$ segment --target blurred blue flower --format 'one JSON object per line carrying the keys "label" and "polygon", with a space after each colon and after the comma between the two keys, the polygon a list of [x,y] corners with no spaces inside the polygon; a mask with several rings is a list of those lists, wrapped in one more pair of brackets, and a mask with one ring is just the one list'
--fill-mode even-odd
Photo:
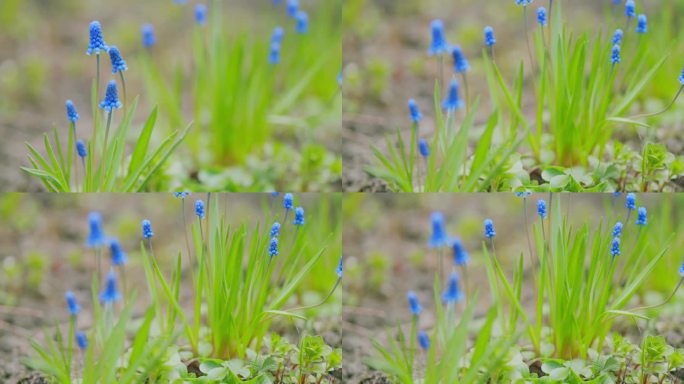
{"label": "blurred blue flower", "polygon": [[300,10],[299,12],[298,10],[295,17],[296,21],[296,32],[300,34],[306,34],[309,30],[309,23],[308,14],[304,11]]}
{"label": "blurred blue flower", "polygon": [[616,29],[616,31],[614,33],[612,43],[615,45],[619,45],[622,43],[623,33],[622,29]]}
{"label": "blurred blue flower", "polygon": [[195,7],[195,19],[197,24],[201,26],[202,26],[206,25],[207,21],[207,6],[204,4],[197,4]]}
{"label": "blurred blue flower", "polygon": [[120,52],[116,46],[112,46],[109,51],[112,68],[112,73],[115,74],[118,72],[123,72],[128,70],[126,63],[123,59]]}
{"label": "blurred blue flower", "polygon": [[86,242],[86,246],[92,248],[96,248],[104,246],[107,244],[107,238],[104,233],[102,227],[102,220],[101,215],[97,212],[91,212],[88,217],[89,223],[90,232],[88,238]]}
{"label": "blurred blue flower", "polygon": [[459,279],[457,271],[453,271],[450,275],[448,281],[447,289],[442,295],[442,300],[446,303],[454,303],[462,300],[464,296],[460,289],[459,284]]}
{"label": "blurred blue flower", "polygon": [[468,253],[465,249],[463,245],[459,239],[453,239],[452,243],[452,247],[454,259],[454,263],[457,265],[467,265],[470,259]]}
{"label": "blurred blue flower", "polygon": [[295,217],[293,223],[296,226],[303,226],[305,221],[304,218],[304,209],[301,207],[297,207],[295,210]]}
{"label": "blurred blue flower", "polygon": [[299,4],[298,0],[288,0],[287,3],[286,10],[287,14],[291,17],[296,17],[297,12],[299,9]]}
{"label": "blurred blue flower", "polygon": [[272,42],[270,47],[269,58],[269,64],[275,65],[280,63],[280,55],[281,47],[280,43],[274,42]]}
{"label": "blurred blue flower", "polygon": [[418,316],[422,311],[422,307],[421,307],[417,296],[415,292],[414,291],[410,291],[407,293],[407,297],[410,311],[413,316]]}
{"label": "blurred blue flower", "polygon": [[459,92],[459,84],[456,79],[452,79],[449,86],[448,95],[447,99],[443,101],[443,108],[449,111],[454,111],[463,107],[463,103],[460,99]]}
{"label": "blurred blue flower", "polygon": [[537,19],[538,23],[542,26],[546,26],[547,24],[547,12],[545,7],[539,7],[537,11]]}
{"label": "blurred blue flower", "polygon": [[611,62],[613,65],[617,64],[621,62],[621,50],[620,45],[615,45],[613,46],[611,56]]}
{"label": "blurred blue flower", "polygon": [[196,216],[200,219],[203,219],[205,215],[205,208],[203,200],[197,200],[195,203],[195,212]]}
{"label": "blurred blue flower", "polygon": [[77,155],[78,153],[79,157],[84,158],[87,156],[87,150],[85,145],[83,141],[79,139],[76,143]]}
{"label": "blurred blue flower", "polygon": [[275,256],[279,254],[278,247],[278,238],[274,237],[270,239],[269,248],[269,256],[271,257]]}
{"label": "blurred blue flower", "polygon": [[636,32],[642,34],[643,34],[647,33],[648,29],[648,25],[647,16],[643,14],[642,14],[638,16]]}
{"label": "blurred blue flower", "polygon": [[102,303],[112,303],[121,300],[122,297],[120,293],[117,288],[117,279],[115,271],[110,271],[107,276],[106,282],[104,290],[100,293],[99,298]]}
{"label": "blurred blue flower", "polygon": [[430,153],[428,144],[426,140],[424,139],[420,139],[419,142],[419,151],[421,156],[425,159],[427,159],[429,157]]}
{"label": "blurred blue flower", "polygon": [[67,305],[68,310],[71,316],[76,316],[80,311],[80,307],[77,302],[77,300],[73,292],[69,291],[65,292],[65,297]]}
{"label": "blurred blue flower", "polygon": [[100,23],[98,21],[94,21],[90,23],[89,32],[89,45],[87,51],[87,55],[91,55],[94,53],[99,56],[101,50],[107,52],[109,49],[104,40]]}
{"label": "blurred blue flower", "polygon": [[618,238],[621,237],[623,226],[624,225],[620,222],[617,222],[614,227],[613,230],[612,235],[614,238]]}
{"label": "blurred blue flower", "polygon": [[425,332],[421,330],[418,334],[418,339],[420,347],[425,351],[429,350],[430,345],[430,341],[428,336]]}
{"label": "blurred blue flower", "polygon": [[148,239],[153,237],[154,233],[152,229],[151,222],[147,219],[146,219],[142,221],[142,230],[143,238]]}
{"label": "blurred blue flower", "polygon": [[614,238],[613,239],[611,243],[611,254],[613,257],[622,255],[621,254],[620,245],[620,238],[616,238],[618,237]]}
{"label": "blurred blue flower", "polygon": [[537,210],[538,214],[542,219],[546,218],[547,214],[547,210],[546,201],[544,200],[539,200],[537,203]]}
{"label": "blurred blue flower", "polygon": [[419,123],[422,119],[422,115],[418,106],[415,100],[411,98],[408,102],[408,106],[411,120],[415,123]]}
{"label": "blurred blue flower", "polygon": [[634,18],[636,15],[635,8],[635,4],[634,0],[627,0],[625,4],[625,13],[628,18]]}
{"label": "blurred blue flower", "polygon": [[184,199],[190,195],[190,192],[186,192],[183,191],[179,192],[175,192],[173,193],[176,198]]}
{"label": "blurred blue flower", "polygon": [[516,0],[516,4],[519,5],[526,6],[532,3],[533,0]]}
{"label": "blurred blue flower", "polygon": [[636,225],[645,226],[647,223],[647,211],[645,207],[639,207],[638,209],[637,216]]}
{"label": "blurred blue flower", "polygon": [[105,97],[100,104],[100,108],[110,113],[111,113],[114,108],[118,109],[122,108],[122,104],[119,100],[118,95],[117,84],[115,80],[111,80],[108,84],[106,91]]}
{"label": "blurred blue flower", "polygon": [[80,117],[72,100],[67,100],[65,106],[66,104],[67,117],[69,121],[75,123]]}
{"label": "blurred blue flower", "polygon": [[286,211],[292,210],[294,206],[293,201],[293,197],[292,193],[286,193],[283,198],[283,206]]}
{"label": "blurred blue flower", "polygon": [[493,28],[490,26],[488,26],[484,28],[484,38],[485,46],[491,47],[495,45],[496,44],[496,40]]}
{"label": "blurred blue flower", "polygon": [[336,269],[336,273],[338,277],[338,278],[342,278],[343,272],[343,259],[341,255],[339,262],[339,263]]}
{"label": "blurred blue flower", "polygon": [[681,266],[678,271],[678,272],[683,279],[684,277],[684,261]]}
{"label": "blurred blue flower", "polygon": [[78,347],[83,351],[87,348],[88,344],[87,338],[85,334],[81,330],[77,331],[75,336],[76,342]]}
{"label": "blurred blue flower", "polygon": [[435,55],[439,55],[448,52],[449,46],[444,36],[444,26],[442,20],[437,19],[437,20],[432,21],[431,26],[432,36],[432,40],[430,48],[428,52],[431,56]]}
{"label": "blurred blue flower", "polygon": [[279,26],[278,26],[273,29],[271,41],[272,43],[276,43],[281,44],[283,40],[284,36],[284,32],[285,33],[283,28]]}
{"label": "blurred blue flower", "polygon": [[452,55],[454,62],[454,69],[456,73],[462,73],[467,72],[470,68],[469,62],[467,60],[463,52],[459,46],[454,46],[452,50]]}
{"label": "blurred blue flower", "polygon": [[628,193],[626,196],[626,208],[630,211],[636,209],[636,195],[633,193]]}
{"label": "blurred blue flower", "polygon": [[278,221],[274,222],[271,228],[270,235],[272,237],[278,237],[280,231],[281,225]]}
{"label": "blurred blue flower", "polygon": [[484,222],[484,234],[486,238],[490,238],[490,239],[496,236],[496,231],[495,233],[493,221],[490,219],[486,219]]}
{"label": "blurred blue flower", "polygon": [[149,48],[153,47],[156,43],[156,38],[153,25],[151,24],[144,24],[141,29],[142,35],[142,42],[144,47]]}
{"label": "blurred blue flower", "polygon": [[683,70],[681,75],[680,76],[678,80],[680,84],[680,85],[684,86],[684,70]]}
{"label": "blurred blue flower", "polygon": [[110,241],[111,261],[114,266],[120,266],[124,265],[127,261],[127,254],[123,250],[118,240],[116,239],[111,239]]}
{"label": "blurred blue flower", "polygon": [[428,246],[431,248],[437,248],[442,247],[448,245],[449,241],[444,225],[444,218],[441,212],[436,212],[431,215],[432,229],[432,235],[429,241]]}

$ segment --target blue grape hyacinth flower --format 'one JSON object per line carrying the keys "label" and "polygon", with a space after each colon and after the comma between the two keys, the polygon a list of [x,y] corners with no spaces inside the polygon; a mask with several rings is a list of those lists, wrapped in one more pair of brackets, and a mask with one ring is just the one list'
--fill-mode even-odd
{"label": "blue grape hyacinth flower", "polygon": [[621,255],[620,244],[620,238],[616,238],[618,237],[614,238],[613,239],[611,243],[611,255],[614,257],[619,256]]}
{"label": "blue grape hyacinth flower", "polygon": [[454,111],[463,107],[463,103],[459,95],[459,84],[456,79],[452,79],[449,86],[448,94],[447,99],[443,101],[443,108],[449,111]]}
{"label": "blue grape hyacinth flower", "polygon": [[197,200],[195,203],[195,212],[196,216],[200,219],[203,219],[205,216],[205,208],[204,201],[202,200]]}
{"label": "blue grape hyacinth flower", "polygon": [[418,144],[419,146],[419,152],[421,156],[425,159],[429,158],[430,152],[429,147],[427,141],[424,139],[420,139]]}
{"label": "blue grape hyacinth flower", "polygon": [[613,46],[611,54],[611,62],[613,65],[618,64],[621,62],[621,50],[620,45],[617,45],[617,44]]}
{"label": "blue grape hyacinth flower", "polygon": [[336,269],[336,273],[338,277],[338,278],[342,278],[343,272],[343,259],[341,255],[339,262],[339,263]]}
{"label": "blue grape hyacinth flower", "polygon": [[485,220],[484,221],[484,233],[485,237],[490,239],[495,237],[496,233],[494,228],[494,224],[492,220],[491,219],[487,219]]}
{"label": "blue grape hyacinth flower", "polygon": [[145,48],[149,48],[153,47],[156,43],[156,38],[153,25],[151,24],[144,24],[141,29],[142,37],[142,41],[143,45]]}
{"label": "blue grape hyacinth flower", "polygon": [[452,248],[454,260],[455,265],[467,265],[470,259],[469,255],[462,243],[459,239],[453,239],[452,244]]}
{"label": "blue grape hyacinth flower", "polygon": [[83,160],[87,155],[87,150],[85,145],[83,141],[79,139],[76,143],[76,148],[78,156],[82,158]]}
{"label": "blue grape hyacinth flower", "polygon": [[443,54],[448,52],[449,46],[444,36],[444,25],[442,21],[438,19],[432,21],[431,26],[432,41],[428,52],[430,56],[439,55]]}
{"label": "blue grape hyacinth flower", "polygon": [[678,271],[679,275],[683,278],[684,278],[684,261]]}
{"label": "blue grape hyacinth flower", "polygon": [[143,238],[147,239],[151,238],[155,235],[154,234],[150,220],[146,219],[142,221],[142,232]]}
{"label": "blue grape hyacinth flower", "polygon": [[101,50],[107,52],[109,49],[104,40],[101,27],[99,21],[94,21],[90,23],[89,30],[89,45],[87,51],[87,55],[91,55],[94,53],[99,56]]}
{"label": "blue grape hyacinth flower", "polygon": [[422,119],[422,115],[420,111],[419,107],[414,99],[410,99],[408,102],[408,106],[410,115],[410,117],[413,123],[419,123]]}
{"label": "blue grape hyacinth flower", "polygon": [[271,228],[270,235],[272,237],[278,237],[280,232],[281,225],[278,221],[274,222]]}
{"label": "blue grape hyacinth flower", "polygon": [[683,69],[681,74],[678,80],[680,84],[680,85],[684,87],[684,69]]}
{"label": "blue grape hyacinth flower", "polygon": [[628,210],[631,211],[635,209],[636,209],[636,195],[633,193],[628,193],[626,196],[626,201],[625,205]]}
{"label": "blue grape hyacinth flower", "polygon": [[459,284],[459,279],[457,271],[453,271],[450,275],[448,280],[447,289],[442,295],[442,299],[445,303],[449,304],[458,302],[463,300],[464,296],[460,289]]}
{"label": "blue grape hyacinth flower", "polygon": [[419,316],[422,311],[422,308],[420,304],[417,296],[415,292],[410,290],[407,294],[407,298],[409,306],[410,313],[414,316]]}
{"label": "blue grape hyacinth flower", "polygon": [[623,226],[624,225],[620,222],[617,222],[614,227],[613,230],[612,235],[614,238],[618,238],[621,237]]}
{"label": "blue grape hyacinth flower", "polygon": [[91,212],[88,217],[89,223],[90,232],[88,238],[86,242],[86,246],[92,248],[98,248],[107,245],[107,239],[102,228],[102,220],[101,215],[97,212]]}
{"label": "blue grape hyacinth flower", "polygon": [[449,239],[445,229],[444,218],[441,212],[436,212],[431,215],[432,229],[432,234],[427,246],[431,248],[439,248],[448,245]]}
{"label": "blue grape hyacinth flower", "polygon": [[648,223],[647,216],[647,211],[645,207],[639,207],[637,213],[636,225],[643,226],[644,226]]}
{"label": "blue grape hyacinth flower", "polygon": [[537,203],[537,212],[539,216],[543,219],[547,217],[547,208],[546,201],[544,200],[539,200]]}
{"label": "blue grape hyacinth flower", "polygon": [[279,64],[280,62],[280,57],[281,47],[280,43],[276,42],[272,42],[270,47],[269,56],[269,64],[274,65]]}
{"label": "blue grape hyacinth flower", "polygon": [[116,46],[112,46],[109,51],[112,67],[112,74],[116,74],[118,72],[125,72],[128,68],[125,61],[123,59],[119,50]]}
{"label": "blue grape hyacinth flower", "polygon": [[283,206],[286,211],[289,211],[293,209],[294,207],[293,201],[293,197],[292,193],[286,193],[283,198]]}
{"label": "blue grape hyacinth flower", "polygon": [[278,238],[274,237],[270,239],[269,246],[269,255],[272,259],[273,256],[277,256],[279,254],[278,247]]}
{"label": "blue grape hyacinth flower", "polygon": [[65,298],[67,305],[68,310],[71,316],[75,316],[79,313],[81,308],[80,307],[77,302],[77,300],[73,292],[68,290],[65,294]]}
{"label": "blue grape hyacinth flower", "polygon": [[430,345],[430,341],[428,336],[427,333],[421,330],[418,334],[418,339],[420,347],[425,351],[429,350]]}
{"label": "blue grape hyacinth flower", "polygon": [[459,46],[454,46],[452,50],[452,55],[454,62],[454,71],[457,73],[464,73],[470,70],[470,66],[462,50]]}
{"label": "blue grape hyacinth flower", "polygon": [[303,226],[305,221],[304,218],[304,211],[303,207],[297,207],[295,210],[295,217],[293,223],[296,226]]}
{"label": "blue grape hyacinth flower", "polygon": [[80,331],[77,331],[75,337],[77,346],[78,346],[81,351],[82,351],[86,350],[88,346],[88,342],[87,337],[84,332]]}
{"label": "blue grape hyacinth flower", "polygon": [[281,44],[283,40],[284,36],[284,32],[285,33],[283,28],[279,26],[278,26],[273,29],[271,41],[272,43],[276,43]]}
{"label": "blue grape hyacinth flower", "polygon": [[206,25],[207,21],[207,6],[204,4],[197,4],[195,7],[195,20],[198,25],[202,26]]}
{"label": "blue grape hyacinth flower", "polygon": [[616,29],[616,31],[614,33],[612,43],[615,45],[619,45],[622,43],[622,39],[624,34],[622,30],[623,29]]}
{"label": "blue grape hyacinth flower", "polygon": [[184,191],[178,191],[180,192],[175,192],[173,193],[174,197],[182,199],[184,199],[190,195],[190,192]]}
{"label": "blue grape hyacinth flower", "polygon": [[110,271],[107,276],[104,290],[100,293],[99,297],[101,302],[106,304],[110,304],[115,302],[121,300],[122,296],[117,287],[117,277],[115,271]]}
{"label": "blue grape hyacinth flower", "polygon": [[299,9],[299,1],[297,0],[288,0],[287,2],[286,11],[288,15],[289,16],[295,18]]}
{"label": "blue grape hyacinth flower", "polygon": [[532,3],[533,0],[516,0],[516,3],[517,5],[526,6]]}
{"label": "blue grape hyacinth flower", "polygon": [[537,9],[537,20],[541,27],[548,25],[547,24],[547,11],[545,7],[541,7]]}
{"label": "blue grape hyacinth flower", "polygon": [[488,26],[484,28],[484,40],[485,46],[490,47],[494,46],[496,44],[496,40],[493,28],[490,26]]}
{"label": "blue grape hyacinth flower", "polygon": [[121,246],[117,239],[111,239],[110,243],[111,259],[112,265],[117,266],[121,266],[126,264],[127,260],[127,255]]}
{"label": "blue grape hyacinth flower", "polygon": [[118,109],[122,108],[122,104],[119,100],[118,95],[117,84],[115,80],[111,80],[108,84],[105,95],[105,97],[100,104],[100,108],[110,113],[111,113],[113,109]]}
{"label": "blue grape hyacinth flower", "polygon": [[648,29],[648,23],[647,16],[643,14],[638,15],[637,23],[636,32],[642,34],[643,34],[647,33]]}
{"label": "blue grape hyacinth flower", "polygon": [[635,4],[634,0],[627,0],[625,4],[625,15],[630,19],[635,17],[636,15]]}
{"label": "blue grape hyacinth flower", "polygon": [[72,100],[67,100],[65,104],[66,107],[67,117],[70,122],[74,123],[79,120],[80,116],[77,112],[76,108]]}
{"label": "blue grape hyacinth flower", "polygon": [[296,32],[300,34],[304,34],[308,33],[309,29],[309,20],[307,12],[301,10],[297,12],[295,17],[296,21]]}

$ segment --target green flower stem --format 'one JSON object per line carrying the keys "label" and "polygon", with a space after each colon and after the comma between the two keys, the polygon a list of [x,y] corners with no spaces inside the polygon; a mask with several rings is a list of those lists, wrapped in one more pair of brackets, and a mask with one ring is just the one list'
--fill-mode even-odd
{"label": "green flower stem", "polygon": [[109,131],[111,123],[113,111],[111,109],[108,113],[107,122],[105,131],[105,135],[104,144],[102,152],[102,169],[106,171],[106,155],[108,143],[108,139]]}

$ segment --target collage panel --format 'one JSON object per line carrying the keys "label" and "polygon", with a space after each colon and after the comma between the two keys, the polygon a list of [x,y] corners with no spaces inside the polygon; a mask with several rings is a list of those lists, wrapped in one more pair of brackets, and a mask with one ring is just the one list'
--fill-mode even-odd
{"label": "collage panel", "polygon": [[341,372],[341,283],[342,271],[341,194],[231,194],[227,193],[129,194],[35,194],[7,193],[0,196],[0,383],[299,383],[338,383]]}
{"label": "collage panel", "polygon": [[684,159],[681,138],[684,116],[680,97],[684,82],[684,39],[680,36],[684,15],[684,2],[664,0],[497,0],[491,1],[469,0],[347,0],[343,13],[345,93],[343,116],[344,191],[447,192],[545,191],[592,192],[681,192]]}
{"label": "collage panel", "polygon": [[340,16],[342,1],[289,0],[285,1],[213,0],[116,1],[116,5],[104,0],[3,0],[0,4],[0,158],[0,192],[171,192],[181,190],[222,192],[339,191],[342,168],[339,145],[342,95],[339,75],[342,61]]}
{"label": "collage panel", "polygon": [[392,194],[345,194],[343,243],[345,255],[345,282],[343,316],[344,383],[684,383],[684,333],[681,324],[684,317],[684,267],[682,219],[684,212],[684,195],[672,194]]}

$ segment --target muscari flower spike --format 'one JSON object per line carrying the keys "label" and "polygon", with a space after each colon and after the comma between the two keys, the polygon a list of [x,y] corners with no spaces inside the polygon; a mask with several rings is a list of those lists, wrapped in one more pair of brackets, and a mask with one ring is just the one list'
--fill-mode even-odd
{"label": "muscari flower spike", "polygon": [[179,192],[175,192],[173,193],[176,198],[184,199],[190,195],[190,192],[186,192],[183,191]]}
{"label": "muscari flower spike", "polygon": [[154,32],[154,28],[152,24],[144,24],[141,29],[142,37],[142,42],[144,47],[149,48],[153,47],[156,43],[156,37]]}
{"label": "muscari flower spike", "polygon": [[142,230],[143,238],[148,239],[153,237],[154,236],[154,232],[153,232],[150,220],[146,219],[142,221]]}
{"label": "muscari flower spike", "polygon": [[648,29],[648,25],[647,16],[643,14],[638,15],[637,23],[636,32],[642,34],[643,34],[647,33]]}
{"label": "muscari flower spike", "polygon": [[621,62],[621,50],[620,45],[617,45],[617,44],[613,46],[611,54],[611,62],[613,65],[618,64]]}
{"label": "muscari flower spike", "polygon": [[683,279],[684,277],[684,261],[681,266],[678,271],[678,272]]}
{"label": "muscari flower spike", "polygon": [[269,56],[269,64],[273,65],[281,63],[280,62],[280,55],[281,47],[280,43],[276,42],[272,42],[270,47]]}
{"label": "muscari flower spike", "polygon": [[112,46],[109,51],[112,67],[112,74],[116,74],[118,72],[123,72],[128,70],[126,63],[123,59],[120,52],[116,46]]}
{"label": "muscari flower spike", "polygon": [[547,24],[547,12],[545,7],[539,7],[537,11],[537,20],[541,27],[542,26],[546,26]]}
{"label": "muscari flower spike", "polygon": [[622,0],[612,0],[612,3],[616,5],[617,5],[621,4]]}
{"label": "muscari flower spike", "polygon": [[496,231],[495,233],[493,221],[490,219],[486,219],[484,222],[484,234],[486,238],[490,238],[490,239],[496,236]]}
{"label": "muscari flower spike", "polygon": [[88,344],[88,341],[86,336],[85,333],[79,330],[78,332],[77,330],[75,337],[77,346],[83,351],[87,348]]}
{"label": "muscari flower spike", "polygon": [[636,209],[636,195],[633,193],[628,193],[626,196],[626,208],[630,211]]}
{"label": "muscari flower spike", "polygon": [[454,111],[463,107],[463,103],[460,99],[459,92],[459,84],[456,79],[452,79],[452,80],[449,86],[448,96],[446,100],[443,101],[443,108],[449,111]]}
{"label": "muscari flower spike", "polygon": [[421,156],[425,159],[429,158],[430,153],[428,144],[426,140],[424,139],[420,139],[418,145],[419,143],[419,151]]}
{"label": "muscari flower spike", "polygon": [[467,72],[470,68],[469,63],[465,57],[462,50],[459,46],[454,46],[452,50],[452,55],[454,62],[454,69],[456,73],[463,73]]}
{"label": "muscari flower spike", "polygon": [[293,203],[293,197],[292,193],[286,193],[283,198],[283,207],[284,207],[286,211],[292,210],[294,206]]}
{"label": "muscari flower spike", "polygon": [[300,10],[299,12],[298,10],[295,17],[296,21],[296,32],[300,34],[304,34],[308,33],[309,29],[309,23],[308,14],[304,11]]}
{"label": "muscari flower spike", "polygon": [[614,33],[612,43],[616,45],[618,45],[622,43],[623,33],[622,29],[616,29],[616,31]]}
{"label": "muscari flower spike", "polygon": [[418,316],[422,312],[422,308],[420,304],[417,296],[415,292],[414,291],[410,291],[407,293],[407,297],[410,311],[413,316]]}
{"label": "muscari flower spike", "polygon": [[104,40],[100,23],[98,21],[94,21],[90,23],[89,32],[90,39],[89,40],[89,45],[87,51],[87,55],[91,55],[94,53],[99,56],[101,50],[107,52],[109,49]]}
{"label": "muscari flower spike", "polygon": [[276,256],[279,254],[278,247],[278,238],[274,237],[270,239],[269,248],[269,256],[271,257]]}
{"label": "muscari flower spike", "polygon": [[620,237],[622,233],[623,225],[621,222],[617,222],[614,227],[613,230],[612,235],[614,238],[618,238]]}
{"label": "muscari flower spike", "polygon": [[429,350],[430,345],[430,341],[428,336],[427,333],[421,330],[418,334],[418,339],[420,347],[425,351]]}
{"label": "muscari flower spike", "polygon": [[77,153],[79,157],[84,158],[87,156],[87,150],[85,145],[83,141],[79,139],[76,143],[76,147]]}
{"label": "muscari flower spike", "polygon": [[442,20],[437,19],[437,20],[432,21],[431,26],[432,36],[432,40],[430,48],[428,52],[430,56],[442,54],[448,52],[449,46],[444,36],[444,26]]}
{"label": "muscari flower spike", "polygon": [[117,288],[117,279],[115,271],[110,271],[107,276],[106,282],[104,290],[100,293],[99,298],[102,303],[112,303],[121,300],[122,297],[120,293]]}
{"label": "muscari flower spike", "polygon": [[625,13],[628,19],[629,18],[634,18],[636,15],[635,8],[635,4],[634,0],[627,0],[625,4]]}
{"label": "muscari flower spike", "polygon": [[288,0],[287,2],[286,11],[289,16],[295,18],[299,9],[299,4],[298,0]]}
{"label": "muscari flower spike", "polygon": [[682,73],[678,80],[681,86],[684,86],[684,70],[683,68]]}
{"label": "muscari flower spike", "polygon": [[118,109],[122,108],[122,104],[119,100],[118,95],[117,84],[115,80],[111,80],[108,84],[104,100],[99,104],[100,108],[110,113],[111,113],[113,109]]}
{"label": "muscari flower spike", "polygon": [[116,239],[111,239],[110,244],[111,257],[111,261],[114,266],[120,266],[124,265],[127,261],[127,254],[122,248],[118,240]]}
{"label": "muscari flower spike", "polygon": [[197,4],[195,7],[195,19],[197,24],[201,26],[202,26],[206,25],[207,21],[207,6],[204,4]]}
{"label": "muscari flower spike", "polygon": [[72,100],[67,100],[65,104],[66,106],[67,117],[70,122],[75,123],[80,117]]}
{"label": "muscari flower spike", "polygon": [[464,296],[459,287],[459,282],[458,273],[454,270],[450,275],[448,281],[447,289],[442,295],[442,300],[446,303],[454,303],[462,300]]}
{"label": "muscari flower spike", "polygon": [[485,46],[490,47],[494,46],[496,44],[496,40],[493,28],[490,26],[488,26],[484,28],[484,40]]}
{"label": "muscari flower spike", "polygon": [[452,243],[452,247],[454,259],[454,263],[457,265],[467,265],[470,259],[468,252],[465,249],[462,243],[459,239],[454,239]]}
{"label": "muscari flower spike", "polygon": [[441,212],[436,212],[431,215],[432,227],[432,235],[427,245],[431,248],[437,248],[448,245],[449,240],[446,231],[444,227],[444,218]]}
{"label": "muscari flower spike", "polygon": [[336,267],[336,273],[338,277],[338,278],[342,278],[343,272],[343,259],[341,256],[340,259],[337,269]]}
{"label": "muscari flower spike", "polygon": [[88,238],[86,242],[86,246],[92,248],[97,248],[103,246],[107,244],[107,239],[102,228],[102,220],[101,215],[97,212],[91,212],[88,217],[89,223],[90,232]]}
{"label": "muscari flower spike", "polygon": [[282,43],[284,36],[284,30],[282,27],[278,26],[279,27],[275,27],[272,33],[271,43],[277,43],[279,44]]}
{"label": "muscari flower spike", "polygon": [[195,203],[195,212],[196,216],[200,219],[203,219],[205,216],[205,208],[203,200],[197,200]]}
{"label": "muscari flower spike", "polygon": [[295,210],[295,217],[293,223],[296,226],[303,226],[304,224],[304,211],[303,207],[297,207]]}
{"label": "muscari flower spike", "polygon": [[621,254],[620,245],[620,238],[614,237],[611,243],[611,254],[613,257],[622,255]]}
{"label": "muscari flower spike", "polygon": [[537,203],[537,212],[539,216],[543,219],[546,218],[547,214],[547,208],[546,201],[544,200],[539,200]]}
{"label": "muscari flower spike", "polygon": [[532,3],[533,0],[516,0],[516,4],[519,5],[526,6]]}
{"label": "muscari flower spike", "polygon": [[65,298],[67,305],[68,310],[71,316],[76,316],[80,311],[80,307],[77,302],[76,298],[73,292],[69,291],[68,290],[65,294]]}
{"label": "muscari flower spike", "polygon": [[419,123],[422,119],[422,115],[418,106],[415,100],[411,98],[408,102],[408,106],[410,115],[410,117],[413,123]]}
{"label": "muscari flower spike", "polygon": [[270,235],[272,237],[278,237],[280,231],[281,225],[278,221],[274,222],[271,228]]}
{"label": "muscari flower spike", "polygon": [[647,223],[647,211],[645,207],[639,207],[637,213],[636,225],[645,226]]}

